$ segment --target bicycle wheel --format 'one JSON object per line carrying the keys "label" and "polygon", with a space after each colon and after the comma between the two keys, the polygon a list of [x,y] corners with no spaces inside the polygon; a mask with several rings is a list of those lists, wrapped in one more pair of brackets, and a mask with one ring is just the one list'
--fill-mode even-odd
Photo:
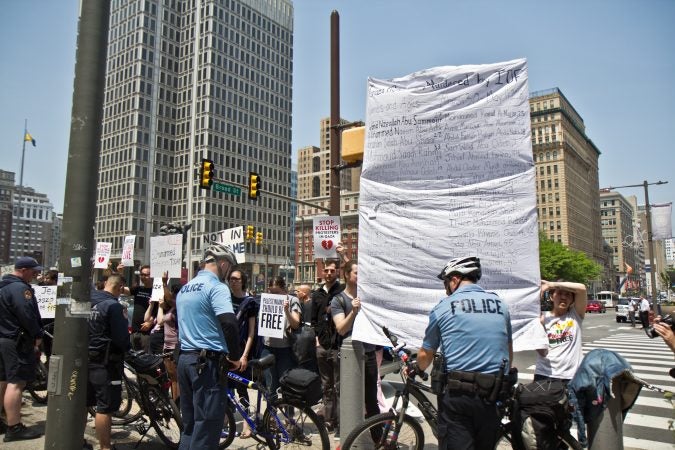
{"label": "bicycle wheel", "polygon": [[219,443],[219,449],[224,449],[228,447],[233,441],[236,435],[236,422],[232,405],[228,402],[228,406],[226,409],[226,414],[223,426],[221,433],[221,437]]}
{"label": "bicycle wheel", "polygon": [[328,433],[324,423],[312,409],[308,407],[281,400],[266,408],[263,418],[263,431],[267,436],[267,445],[272,449],[312,448],[317,449],[330,450],[330,443]]}
{"label": "bicycle wheel", "polygon": [[48,397],[47,385],[48,375],[48,369],[46,365],[46,355],[42,352],[37,363],[35,378],[30,384],[28,388],[30,394],[35,401],[42,404],[47,403]]}
{"label": "bicycle wheel", "polygon": [[[122,401],[118,410],[112,413],[112,425],[116,426],[125,425],[136,421],[141,418],[143,412],[138,398],[139,392],[139,388],[137,383],[130,380],[125,376],[121,385],[122,389]],[[93,407],[89,407],[89,411],[91,415],[95,416],[95,411]]]}
{"label": "bicycle wheel", "polygon": [[344,450],[355,449],[399,449],[422,450],[424,446],[424,436],[423,431],[420,425],[416,420],[409,416],[405,415],[401,424],[400,430],[397,431],[395,426],[398,415],[390,412],[371,417],[353,430],[347,437],[341,448]]}
{"label": "bicycle wheel", "polygon": [[152,426],[155,430],[162,441],[170,448],[178,448],[181,432],[183,428],[182,419],[179,411],[174,401],[170,398],[166,392],[153,385],[147,385],[147,404],[146,413],[149,417]]}

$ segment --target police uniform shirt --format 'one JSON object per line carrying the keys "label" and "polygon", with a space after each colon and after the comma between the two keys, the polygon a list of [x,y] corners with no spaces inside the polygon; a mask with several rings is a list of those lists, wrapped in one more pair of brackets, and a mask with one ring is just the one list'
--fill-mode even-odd
{"label": "police uniform shirt", "polygon": [[106,291],[96,290],[92,290],[91,295],[91,308],[90,317],[88,322],[89,330],[89,350],[97,352],[104,353],[109,341],[112,345],[110,354],[122,355],[129,347],[130,343],[128,329],[128,321],[124,318],[123,308],[115,296]]}
{"label": "police uniform shirt", "polygon": [[0,283],[0,337],[15,339],[18,335],[20,330],[26,331],[31,338],[41,337],[42,333],[41,318],[32,287],[20,278],[12,274],[8,274],[3,277]]}
{"label": "police uniform shirt", "polygon": [[201,270],[194,279],[181,288],[176,301],[180,345],[182,351],[195,351],[203,349],[227,353],[228,352],[218,315],[233,312],[230,290],[226,285],[222,283],[214,273],[207,270]]}
{"label": "police uniform shirt", "polygon": [[471,284],[460,287],[452,295],[441,300],[431,311],[422,347],[431,351],[442,347],[446,363],[446,369],[494,374],[498,372],[504,358],[507,362],[506,368],[510,367],[508,360],[512,329],[507,304],[494,293],[483,290],[479,285]]}

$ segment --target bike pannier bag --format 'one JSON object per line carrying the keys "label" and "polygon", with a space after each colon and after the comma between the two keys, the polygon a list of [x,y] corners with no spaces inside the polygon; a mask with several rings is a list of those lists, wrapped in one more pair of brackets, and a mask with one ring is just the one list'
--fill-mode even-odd
{"label": "bike pannier bag", "polygon": [[153,374],[156,368],[163,363],[163,359],[159,356],[136,351],[129,351],[125,357],[125,361],[137,372],[143,374]]}
{"label": "bike pannier bag", "polygon": [[517,389],[513,412],[513,448],[517,450],[557,450],[559,443],[558,435],[566,432],[571,424],[569,412],[568,398],[566,385],[559,381],[543,380],[521,385]]}
{"label": "bike pannier bag", "polygon": [[283,399],[292,403],[299,403],[308,406],[312,406],[318,403],[322,398],[322,387],[320,378],[317,373],[301,368],[296,368],[290,370],[283,375],[280,380],[281,391]]}

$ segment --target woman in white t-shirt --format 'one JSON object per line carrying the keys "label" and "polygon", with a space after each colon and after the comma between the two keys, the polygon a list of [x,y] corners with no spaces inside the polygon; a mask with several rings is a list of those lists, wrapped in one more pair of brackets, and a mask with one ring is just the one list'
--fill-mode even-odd
{"label": "woman in white t-shirt", "polygon": [[548,348],[538,350],[534,381],[549,379],[567,381],[572,379],[582,360],[582,324],[585,314],[587,302],[587,295],[586,288],[583,284],[563,281],[551,282],[542,279],[541,284],[542,295],[549,290],[553,306],[552,310],[542,314],[541,321],[548,338]]}

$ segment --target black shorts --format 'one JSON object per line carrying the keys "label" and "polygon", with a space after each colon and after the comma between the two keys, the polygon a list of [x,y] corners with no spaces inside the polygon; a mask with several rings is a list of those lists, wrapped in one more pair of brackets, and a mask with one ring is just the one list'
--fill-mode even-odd
{"label": "black shorts", "polygon": [[87,406],[95,406],[96,413],[109,414],[118,410],[121,404],[121,390],[123,367],[123,362],[110,363],[105,366],[98,364],[90,363],[88,373]]}
{"label": "black shorts", "polygon": [[12,339],[0,338],[0,382],[6,382],[14,384],[19,384],[23,382],[29,383],[34,380],[36,371],[37,361],[36,354],[32,351],[25,353],[17,351],[16,341]]}

